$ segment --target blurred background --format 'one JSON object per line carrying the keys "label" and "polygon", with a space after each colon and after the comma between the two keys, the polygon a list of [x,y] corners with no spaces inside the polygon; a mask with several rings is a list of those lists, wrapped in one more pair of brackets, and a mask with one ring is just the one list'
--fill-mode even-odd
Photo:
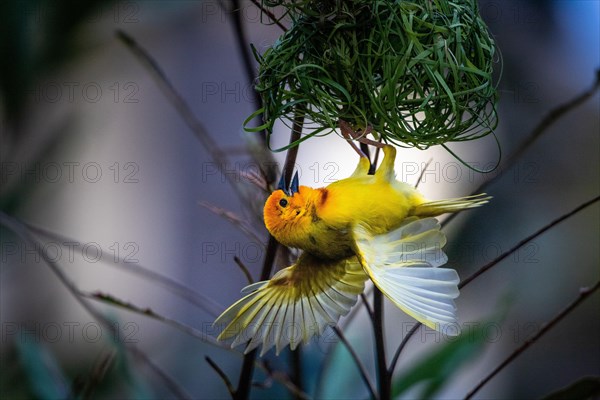
{"label": "blurred background", "polygon": [[[237,256],[257,280],[264,256],[267,236],[259,214],[265,195],[246,177],[284,159],[284,153],[263,153],[257,136],[243,131],[242,122],[257,108],[242,56],[251,43],[262,53],[282,34],[277,26],[262,24],[260,11],[250,2],[240,2],[238,14],[248,42],[239,42],[231,1],[160,1],[92,2],[7,0],[0,5],[1,76],[0,119],[1,149],[0,204],[2,208],[0,282],[2,398],[169,398],[177,396],[144,359],[123,350],[133,345],[193,399],[229,398],[226,387],[204,358],[210,356],[236,384],[243,357],[197,338],[218,333],[211,325],[217,314],[234,301],[247,281],[233,259]],[[486,190],[495,199],[483,208],[459,216],[447,226],[449,264],[464,278],[554,219],[599,194],[600,102],[598,93],[551,125],[512,167],[483,175],[467,168],[442,149],[398,149],[397,178],[415,184],[427,161],[433,159],[418,188],[431,199],[467,195],[490,177],[498,177]],[[509,354],[575,298],[582,287],[593,285],[599,276],[599,207],[595,203],[526,245],[461,291],[457,302],[462,329],[483,325],[487,344],[444,383],[436,398],[461,398]],[[549,111],[590,89],[600,64],[600,1],[523,1],[480,1],[480,9],[502,53],[498,136],[504,158],[518,148]],[[476,398],[539,398],[587,375],[600,376],[600,297],[596,293],[486,385]],[[314,398],[364,398],[369,396],[353,364],[330,330],[302,349],[303,390]],[[296,165],[303,185],[322,186],[351,174],[356,156],[339,137],[332,135],[302,143]],[[148,67],[115,35],[120,29],[149,52],[211,138],[227,156],[226,163],[200,141],[165,94]],[[341,321],[347,336],[374,376],[372,333],[363,308],[352,321]],[[398,375],[449,339],[424,329],[413,338],[398,364]],[[492,137],[450,147],[471,165],[489,169],[499,155]],[[386,303],[386,342],[390,357],[414,321]],[[291,398],[284,386],[257,370],[252,398]],[[140,268],[158,273],[199,293],[191,299],[164,281],[139,272]],[[291,374],[289,351],[276,358],[271,351],[265,358],[271,367]],[[273,148],[286,144],[290,133],[280,126],[274,132]],[[68,287],[71,283],[78,291],[103,320],[88,311]],[[153,318],[155,313],[179,324]],[[237,194],[250,195],[250,205]]]}

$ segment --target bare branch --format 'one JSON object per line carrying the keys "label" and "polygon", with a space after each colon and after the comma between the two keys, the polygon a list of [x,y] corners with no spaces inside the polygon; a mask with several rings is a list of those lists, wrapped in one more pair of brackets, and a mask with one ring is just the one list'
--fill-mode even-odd
{"label": "bare branch", "polygon": [[350,354],[359,370],[359,372],[370,393],[372,398],[378,400],[379,398],[376,391],[375,392],[375,387],[368,375],[367,370],[365,366],[362,362],[349,342],[348,342],[343,333],[337,326],[331,327],[344,345]]}
{"label": "bare branch", "polygon": [[[37,251],[46,264],[75,300],[97,321],[115,337],[118,334],[114,325],[106,317],[87,302],[75,285],[66,275],[58,265],[42,250]],[[162,369],[152,362],[146,354],[130,343],[123,347],[128,351],[139,361],[148,366],[153,373],[160,378],[168,389],[179,398],[184,399],[191,399],[191,396],[165,373]],[[0,211],[0,223],[8,229],[12,231],[22,240],[37,249],[43,249],[42,244],[35,239],[29,232],[27,226],[18,220]]]}
{"label": "bare branch", "polygon": [[263,240],[259,236],[248,222],[238,215],[233,212],[217,206],[205,201],[198,201],[198,204],[216,215],[220,216],[224,218],[249,237],[254,240],[258,243],[264,246]]}
{"label": "bare branch", "polygon": [[[549,127],[570,111],[582,104],[588,99],[592,97],[600,87],[600,68],[596,72],[595,81],[591,87],[571,100],[549,111],[547,115],[537,125],[523,142],[500,166],[500,170],[505,170],[511,167],[526,151],[535,142],[546,132]],[[471,193],[477,194],[483,191],[503,174],[498,174],[484,182]],[[443,228],[459,214],[455,213],[448,216],[442,223]]]}
{"label": "bare branch", "polygon": [[245,276],[248,282],[248,284],[250,284],[254,283],[254,281],[248,269],[244,264],[239,257],[235,256],[234,257],[234,261],[240,269]]}
{"label": "bare branch", "polygon": [[425,173],[427,170],[433,159],[434,158],[430,158],[425,165],[418,178],[416,183],[415,184],[415,188],[416,190],[419,186]]}
{"label": "bare branch", "polygon": [[480,268],[474,273],[464,280],[458,285],[459,289],[462,288],[509,256],[513,254],[526,244],[544,233],[558,224],[576,214],[591,205],[600,200],[600,196],[596,196],[595,198],[585,202],[569,212],[559,217],[532,234],[523,239],[510,249],[501,254],[493,260]]}
{"label": "bare branch", "polygon": [[[127,302],[118,299],[110,295],[98,293],[88,293],[80,292],[81,296],[105,303],[112,306],[119,307],[143,316],[162,322],[206,343],[227,351],[232,354],[242,357],[242,353],[236,350],[232,349],[227,345],[218,341],[213,337],[202,332],[184,323],[169,317],[159,314],[148,308],[142,308]],[[263,370],[274,380],[280,383],[294,394],[303,398],[309,397],[304,393],[284,374],[266,367],[265,362],[261,360],[257,360],[254,365]]]}
{"label": "bare branch", "polygon": [[220,169],[226,164],[227,157],[202,124],[195,116],[188,104],[178,92],[170,81],[166,74],[148,52],[143,48],[128,34],[121,30],[118,30],[116,35],[127,47],[149,71],[163,93],[206,149],[209,155]]}
{"label": "bare branch", "polygon": [[[505,167],[511,165],[526,152],[533,143],[552,125],[570,111],[582,104],[596,93],[600,87],[600,68],[596,72],[595,80],[590,88],[565,103],[558,106],[550,111],[538,124],[523,142],[506,160]],[[495,176],[495,177],[483,183],[477,190],[481,191],[496,179],[498,175]]]}
{"label": "bare branch", "polygon": [[[595,198],[585,202],[569,212],[554,220],[537,231],[523,239],[510,249],[496,257],[496,258],[480,268],[474,273],[460,283],[457,287],[462,288],[509,256],[513,254],[525,245],[561,222],[571,217],[591,205],[600,200],[600,196],[596,196]],[[421,323],[417,323],[407,334],[396,351],[394,358],[389,368],[390,374],[392,374],[394,370],[400,354],[410,338],[415,334]]]}
{"label": "bare branch", "polygon": [[[213,300],[174,280],[137,263],[126,261],[118,257],[108,256],[112,253],[107,251],[102,251],[100,255],[100,260],[123,271],[135,274],[150,281],[155,282],[163,286],[172,292],[216,318],[224,308],[224,307]],[[42,228],[22,222],[30,231],[42,236],[78,247],[82,245],[82,242],[64,235]]]}
{"label": "bare branch", "polygon": [[270,18],[273,22],[275,24],[285,32],[287,31],[287,28],[280,22],[280,18],[278,18],[269,10],[263,7],[261,3],[257,0],[250,0],[253,4],[257,6],[261,11],[262,12]]}
{"label": "bare branch", "polygon": [[569,304],[567,307],[560,312],[545,325],[534,335],[529,338],[520,346],[515,350],[489,374],[474,388],[465,396],[465,399],[470,399],[488,382],[494,377],[504,368],[544,335],[549,331],[565,317],[569,314],[582,302],[600,288],[600,281],[597,281],[593,287],[589,288],[582,288],[577,299]]}
{"label": "bare branch", "polygon": [[97,292],[91,293],[83,292],[79,292],[81,296],[87,298],[108,304],[114,307],[119,307],[143,316],[154,319],[171,326],[195,338],[219,348],[233,351],[225,344],[216,340],[215,338],[197,329],[172,318],[164,316],[155,312],[149,308],[143,308],[125,301],[119,299],[109,294]]}
{"label": "bare branch", "polygon": [[420,322],[417,322],[405,336],[401,342],[395,353],[388,370],[389,375],[392,376],[396,365],[400,355],[403,350],[406,346],[411,337],[413,337],[416,332],[422,325]]}
{"label": "bare branch", "polygon": [[[255,349],[245,355],[235,396],[235,400],[246,400],[249,398],[254,365],[254,361],[256,358],[257,350]],[[275,258],[279,244],[271,234],[269,237],[266,253],[260,277],[260,281],[269,279],[275,260]],[[287,151],[284,167],[285,181],[286,186],[289,186],[292,179],[292,175],[299,147],[299,144]],[[290,143],[294,142],[300,138],[303,127],[304,119],[303,113],[297,112],[290,136]]]}
{"label": "bare branch", "polygon": [[224,372],[210,357],[206,356],[205,355],[205,359],[210,366],[212,367],[222,380],[224,383],[227,389],[232,397],[233,399],[234,395],[235,389],[232,384],[228,377]]}
{"label": "bare branch", "polygon": [[304,400],[308,400],[310,397],[297,386],[292,382],[288,375],[283,372],[279,371],[274,371],[269,367],[265,361],[258,361],[254,364],[266,373],[269,378],[279,382],[281,384],[296,397]]}
{"label": "bare branch", "polygon": [[381,400],[387,400],[391,399],[391,376],[388,372],[385,347],[384,326],[384,305],[382,292],[377,288],[375,288],[373,294],[373,316],[372,323],[375,341],[377,366],[379,386],[379,395]]}

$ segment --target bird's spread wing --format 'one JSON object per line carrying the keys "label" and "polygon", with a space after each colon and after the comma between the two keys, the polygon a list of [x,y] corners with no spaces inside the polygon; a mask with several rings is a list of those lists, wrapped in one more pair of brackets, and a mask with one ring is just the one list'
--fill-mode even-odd
{"label": "bird's spread wing", "polygon": [[313,336],[322,334],[326,326],[336,324],[341,315],[346,315],[356,302],[359,294],[364,291],[364,282],[368,277],[355,256],[339,261],[329,262],[318,259],[304,252],[295,264],[278,272],[271,280],[252,284],[242,290],[246,295],[222,313],[214,324],[226,326],[217,339],[224,340],[234,338],[232,347],[248,342],[244,352],[248,352],[262,344],[261,356],[275,344],[277,355],[289,343],[294,350],[301,341],[308,342]]}
{"label": "bird's spread wing", "polygon": [[[385,234],[371,235],[365,226],[356,226],[353,231],[358,255],[363,267],[375,284],[389,299],[406,313],[432,329],[443,330],[446,325],[456,323],[456,308],[453,300],[459,295],[457,285],[460,279],[454,269],[437,268],[446,263],[447,257],[441,249],[447,241],[437,220],[433,218],[418,219],[413,217],[405,220],[402,226]],[[456,330],[447,328],[446,334],[451,334]]]}

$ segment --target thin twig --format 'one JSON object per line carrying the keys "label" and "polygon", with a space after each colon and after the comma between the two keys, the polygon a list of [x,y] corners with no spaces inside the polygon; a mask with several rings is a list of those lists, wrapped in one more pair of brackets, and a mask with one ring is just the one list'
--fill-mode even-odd
{"label": "thin twig", "polygon": [[337,326],[333,326],[332,328],[353,359],[355,364],[358,368],[360,374],[371,395],[372,398],[377,400],[380,399],[376,392],[375,387],[369,376],[366,368],[349,342],[348,342],[343,333]]}
{"label": "thin twig", "polygon": [[416,183],[415,184],[415,189],[418,189],[419,186],[426,171],[431,163],[433,159],[434,158],[430,158],[425,165],[418,178]]}
{"label": "thin twig", "polygon": [[[299,388],[303,388],[302,359],[302,343],[300,343],[298,347],[294,350],[290,350],[291,355],[291,366],[292,372],[290,377],[293,383]],[[301,397],[299,395],[295,395],[295,400],[300,400]]]}
{"label": "thin twig", "polygon": [[193,398],[178,384],[164,371],[151,361],[146,354],[142,352],[136,347],[128,346],[127,349],[149,366],[153,373],[159,377],[159,379],[163,381],[166,387],[180,399],[188,399],[192,400]]}
{"label": "thin twig", "polygon": [[[512,248],[501,254],[487,264],[481,267],[474,273],[464,280],[458,285],[459,289],[464,287],[500,262],[516,252],[522,247],[558,224],[571,217],[599,200],[600,200],[600,196],[596,196],[595,198],[585,202],[569,212],[552,221],[537,231],[519,242],[514,246]],[[395,355],[389,369],[390,373],[393,373],[400,354],[408,341],[416,332],[421,325],[421,323],[417,323],[407,334],[396,351]]]}
{"label": "thin twig", "polygon": [[245,199],[244,195],[239,186],[222,170],[227,166],[228,158],[226,154],[212,137],[208,133],[204,126],[196,117],[188,104],[181,95],[175,88],[165,73],[158,64],[145,49],[138,44],[130,35],[121,30],[117,30],[116,35],[149,71],[168,101],[172,104],[175,109],[206,150],[221,173],[225,176],[240,199],[243,205],[249,207],[249,203]]}
{"label": "thin twig", "polygon": [[282,31],[286,32],[287,28],[281,23],[279,18],[278,18],[269,10],[263,7],[261,3],[257,0],[250,0],[253,4],[257,6],[261,11],[262,12],[270,18],[273,22],[275,24],[282,29]]}
{"label": "thin twig", "polygon": [[[369,314],[371,318],[374,334],[377,367],[379,388],[379,398],[382,400],[387,400],[391,398],[391,377],[388,372],[385,349],[383,308],[384,310],[383,296],[380,290],[375,287],[373,294],[373,309]],[[370,133],[372,128],[369,125],[364,132],[359,133],[353,130],[351,126],[346,121],[339,119],[338,124],[344,137],[357,139],[361,145],[359,149],[350,140],[350,144],[359,155],[368,157],[371,164],[368,173],[373,176],[376,165],[369,159],[369,150],[367,145],[372,145],[378,148],[384,145],[380,142],[376,142],[365,137]],[[368,304],[364,300],[363,304]]]}
{"label": "thin twig", "polygon": [[[592,97],[600,87],[600,68],[596,72],[595,80],[592,86],[588,89],[567,102],[549,111],[547,115],[543,118],[516,150],[509,156],[505,160],[499,167],[500,171],[504,171],[512,167],[514,164],[526,151],[535,142],[546,132],[549,127],[570,111],[582,104],[588,99]],[[498,179],[503,174],[497,174],[480,184],[476,189],[472,191],[472,194],[477,194],[483,191],[490,185]],[[445,226],[459,214],[455,213],[450,215],[440,225]]]}
{"label": "thin twig", "polygon": [[[299,145],[296,145],[288,150],[283,171],[285,175],[285,179],[286,187],[289,187],[293,176],[295,163],[299,149]],[[297,141],[301,138],[301,134],[303,129],[304,121],[304,109],[302,106],[298,106],[290,135],[290,139],[289,144],[293,143]]]}
{"label": "thin twig", "polygon": [[[252,378],[254,369],[254,362],[256,358],[257,350],[255,349],[245,354],[243,361],[237,388],[233,397],[234,400],[247,400],[250,394]],[[266,253],[261,274],[261,280],[266,280],[269,278],[274,262],[278,246],[278,242],[270,235],[268,241]]]}
{"label": "thin twig", "polygon": [[[175,319],[159,314],[147,308],[143,309],[130,303],[123,302],[115,297],[111,296],[86,293],[82,293],[83,296],[90,298],[94,300],[103,302],[109,305],[123,308],[140,315],[157,320],[173,327],[193,337],[242,357],[242,353],[232,349],[224,343],[218,341],[213,337],[208,335],[201,331]],[[266,372],[270,377],[280,383],[296,396],[303,399],[307,398],[307,395],[300,390],[286,375],[270,369],[266,367],[265,363],[260,360],[256,360],[254,365],[260,368]]]}
{"label": "thin twig", "polygon": [[526,244],[563,221],[571,217],[591,205],[600,200],[600,196],[596,196],[596,197],[583,203],[571,211],[559,217],[532,234],[523,239],[514,246],[485,265],[480,268],[474,273],[462,281],[458,286],[460,290],[469,283],[506,258],[517,251]]}
{"label": "thin twig", "polygon": [[416,322],[414,326],[411,329],[404,337],[397,349],[392,360],[388,370],[389,375],[392,376],[399,357],[401,353],[406,346],[411,337],[413,336],[422,324],[420,322]]}
{"label": "thin twig", "polygon": [[[101,248],[100,260],[108,264],[118,268],[126,272],[133,273],[147,280],[158,283],[177,295],[206,312],[211,316],[216,318],[224,308],[224,307],[213,300],[174,280],[137,263],[126,261],[119,257],[113,257],[109,251],[105,251]],[[30,231],[47,238],[60,241],[64,245],[68,245],[76,247],[82,246],[82,242],[61,234],[23,222],[22,222]]]}
{"label": "thin twig", "polygon": [[373,318],[373,311],[370,305],[366,296],[366,293],[361,293],[360,296],[366,309],[368,314],[371,319]]}
{"label": "thin twig", "polygon": [[117,352],[113,349],[110,349],[106,352],[102,351],[95,362],[89,375],[80,385],[73,385],[73,389],[70,398],[87,400],[93,398],[94,391],[103,380],[114,364],[116,359]]}
{"label": "thin twig", "polygon": [[342,135],[355,152],[361,157],[368,157],[362,149],[357,146],[354,142],[354,138],[353,131],[349,124],[342,120],[338,120],[338,124]]}
{"label": "thin twig", "polygon": [[[39,254],[46,264],[75,300],[79,304],[114,337],[118,337],[116,327],[102,314],[87,302],[75,285],[66,275],[58,265],[43,250],[42,244],[35,239],[29,232],[26,225],[21,222],[17,219],[0,211],[0,224],[12,231],[22,240],[37,249]],[[166,387],[177,397],[183,399],[191,399],[191,396],[165,373],[162,369],[152,362],[146,354],[130,343],[123,347],[130,352],[134,357],[149,367],[152,372],[162,380]]]}
{"label": "thin twig", "polygon": [[[231,0],[232,4],[231,10],[229,12],[232,18],[235,34],[237,38],[236,42],[238,46],[239,53],[241,54],[244,68],[248,84],[250,84],[252,88],[252,100],[255,109],[259,109],[261,106],[261,100],[254,83],[256,73],[248,43],[249,42],[246,36],[243,23],[243,15],[242,10],[240,7],[240,0]],[[260,136],[263,142],[266,143],[266,132],[262,131]]]}
{"label": "thin twig", "polygon": [[308,400],[310,397],[293,383],[291,379],[284,372],[280,371],[274,371],[267,365],[266,361],[256,361],[256,366],[265,372],[268,377],[279,382],[291,393],[296,397],[303,400]]}
{"label": "thin twig", "polygon": [[[384,329],[384,304],[382,292],[376,287],[373,288],[373,308],[370,314],[374,333],[375,346],[379,388],[379,398],[382,400],[389,400],[391,397],[391,375],[388,373],[386,357]],[[361,148],[369,144],[373,144],[366,141],[366,136],[370,131],[370,127],[363,133],[366,135],[358,139],[361,143]],[[369,175],[374,175],[376,165],[371,163],[369,171]]]}
{"label": "thin twig", "polygon": [[379,389],[379,396],[381,400],[389,400],[391,397],[391,377],[388,371],[386,358],[383,316],[383,309],[384,305],[382,292],[376,287],[373,294],[373,325],[375,342]]}
{"label": "thin twig", "polygon": [[[337,341],[328,346],[322,361],[319,365],[318,380],[315,389],[315,393],[318,395],[323,384],[323,378],[325,375],[324,371],[328,369],[333,357],[335,350],[335,346],[340,345]],[[359,313],[362,308],[360,304],[359,304],[352,308],[350,313],[337,325],[345,330]],[[366,297],[373,291],[374,286],[369,286],[364,292],[360,294],[362,300],[366,308],[370,320],[372,321],[373,315],[372,309]]]}
{"label": "thin twig", "polygon": [[238,256],[234,256],[234,261],[240,269],[245,276],[248,282],[248,284],[250,284],[254,283],[254,281],[248,269]]}
{"label": "thin twig", "polygon": [[222,380],[224,383],[227,389],[232,397],[234,395],[235,389],[227,376],[224,372],[209,356],[205,356],[205,359],[210,366],[212,367]]}
{"label": "thin twig", "polygon": [[261,238],[254,230],[250,224],[243,218],[233,212],[217,206],[206,201],[198,201],[198,205],[199,205],[210,211],[216,215],[222,217],[232,224],[235,227],[262,246],[265,246]]}
{"label": "thin twig", "polygon": [[556,325],[565,317],[569,314],[582,302],[588,297],[600,288],[600,281],[597,281],[593,287],[589,288],[582,288],[577,299],[572,302],[545,325],[534,335],[529,338],[520,346],[515,350],[489,374],[474,388],[465,396],[465,399],[470,399],[488,382],[494,377],[505,367],[509,364]]}
{"label": "thin twig", "polygon": [[[147,308],[143,309],[130,303],[123,302],[115,297],[106,295],[99,295],[95,293],[78,292],[83,296],[92,300],[101,302],[114,307],[119,307],[148,318],[154,319],[202,341],[227,351],[234,355],[243,356],[241,352],[230,348],[229,346],[221,342],[199,330],[182,322],[166,316],[157,313]],[[304,399],[308,397],[305,393],[300,390],[285,374],[274,371],[266,367],[265,363],[261,360],[255,360],[255,366],[263,370],[272,378],[280,383],[292,393],[297,396]]]}
{"label": "thin twig", "polygon": [[91,293],[78,291],[79,295],[89,299],[107,304],[111,306],[121,308],[140,315],[156,320],[173,327],[185,333],[194,338],[200,339],[203,342],[222,349],[234,351],[225,344],[216,340],[217,339],[189,325],[169,317],[157,313],[151,309],[147,308],[142,308],[133,304],[121,300],[111,295],[99,292]]}
{"label": "thin twig", "polygon": [[[375,149],[375,153],[373,159],[373,165],[377,166],[380,154],[383,147],[381,147],[377,146]],[[378,140],[379,143],[382,143],[382,136],[380,136]]]}
{"label": "thin twig", "polygon": [[[258,351],[255,349],[245,355],[244,357],[237,388],[235,392],[234,400],[247,400],[250,394],[254,363]],[[260,277],[260,281],[269,279],[274,264],[275,258],[279,244],[271,234],[269,236],[266,253]],[[287,152],[284,166],[285,182],[288,187],[290,184],[299,146],[295,146]],[[302,130],[304,120],[303,113],[297,113],[295,118],[294,123],[290,137],[290,143],[294,142],[300,137]]]}
{"label": "thin twig", "polygon": [[216,142],[208,133],[204,126],[196,117],[190,107],[173,85],[165,73],[147,50],[140,46],[135,39],[125,32],[121,30],[117,30],[116,35],[149,71],[163,93],[183,119],[188,126],[206,149],[209,155],[220,169],[227,163],[227,157]]}
{"label": "thin twig", "polygon": [[[582,104],[594,95],[600,87],[600,69],[597,69],[595,76],[595,80],[590,88],[567,102],[556,107],[549,112],[538,124],[523,142],[506,160],[506,165],[511,165],[526,152],[529,148],[546,130],[549,127],[571,110]],[[495,180],[500,175],[495,175],[493,178],[483,183],[479,190],[481,190]]]}

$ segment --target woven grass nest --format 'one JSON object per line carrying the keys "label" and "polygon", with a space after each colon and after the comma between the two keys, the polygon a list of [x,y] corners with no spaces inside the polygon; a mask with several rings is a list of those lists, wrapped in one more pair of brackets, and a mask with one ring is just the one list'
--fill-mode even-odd
{"label": "woven grass nest", "polygon": [[[270,139],[274,124],[278,119],[291,128],[297,116],[305,116],[304,135],[297,141],[277,150],[285,150],[315,135],[332,133],[342,119],[358,130],[371,126],[375,135],[387,142],[402,146],[424,149],[436,144],[476,139],[491,133],[497,123],[495,104],[497,94],[492,75],[492,67],[497,61],[495,43],[479,15],[476,0],[368,1],[263,1],[265,7],[285,7],[293,25],[261,56],[255,53],[260,65],[256,88],[262,99],[263,107],[248,118],[246,125],[248,131],[266,130]],[[248,128],[249,121],[260,114],[264,123],[257,127]]]}

